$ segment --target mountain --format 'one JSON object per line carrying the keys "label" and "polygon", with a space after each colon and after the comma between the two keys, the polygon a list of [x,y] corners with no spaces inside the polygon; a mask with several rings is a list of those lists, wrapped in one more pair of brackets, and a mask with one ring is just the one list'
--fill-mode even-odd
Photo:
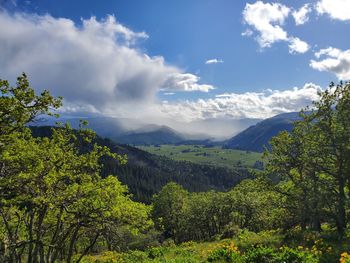
{"label": "mountain", "polygon": [[223,147],[226,148],[246,150],[253,151],[261,152],[264,150],[264,146],[269,147],[269,140],[274,136],[278,135],[278,133],[284,130],[291,131],[293,127],[294,122],[300,119],[299,114],[300,113],[294,112],[290,113],[283,113],[267,119],[260,122],[255,125],[251,126],[225,142]]}
{"label": "mountain", "polygon": [[168,144],[175,144],[180,142],[186,140],[185,136],[170,128],[166,126],[148,125],[140,129],[133,131],[127,132],[119,136],[113,138],[113,140],[119,143],[133,145],[147,145]]}
{"label": "mountain", "polygon": [[83,120],[88,122],[88,128],[92,129],[99,135],[103,137],[113,138],[127,132],[130,128],[125,125],[128,120],[109,117],[72,117],[62,116],[58,118],[48,117],[44,119],[40,119],[37,121],[29,123],[30,126],[56,126],[56,122],[65,123],[69,123],[73,129],[79,129],[80,121]]}
{"label": "mountain", "polygon": [[79,128],[80,119],[88,121],[88,127],[95,131],[99,136],[108,138],[120,143],[135,145],[144,145],[151,144],[155,145],[162,144],[188,144],[217,145],[222,141],[239,132],[260,121],[259,119],[247,119],[231,120],[220,118],[200,120],[189,122],[184,122],[173,120],[162,121],[162,125],[151,124],[147,121],[143,120],[126,118],[116,118],[90,114],[85,116],[71,115],[61,115],[58,119],[51,117],[46,117],[29,124],[31,126],[56,126],[55,122],[68,123],[75,129]]}
{"label": "mountain", "polygon": [[[192,192],[201,192],[210,190],[223,191],[227,191],[240,182],[245,179],[254,177],[250,173],[247,168],[239,167],[232,169],[207,165],[196,164],[188,161],[175,161],[165,157],[155,155],[127,145],[117,144],[110,140],[97,136],[95,141],[91,145],[96,142],[97,144],[108,147],[112,152],[127,156],[128,161],[126,165],[121,165],[114,159],[108,157],[101,159],[102,165],[101,176],[116,175],[123,184],[127,185],[135,200],[150,204],[153,195],[159,192],[164,185],[170,182],[175,182],[181,185],[186,189]],[[40,137],[50,137],[52,133],[52,127],[46,126],[35,126],[31,128],[33,136]]]}
{"label": "mountain", "polygon": [[80,119],[89,122],[87,127],[95,131],[99,136],[108,138],[118,143],[134,145],[147,145],[170,144],[203,144],[205,145],[213,143],[208,135],[196,133],[181,133],[167,126],[163,125],[148,124],[142,123],[136,120],[123,118],[101,117],[65,117],[63,116],[58,119],[50,117],[30,123],[29,126],[56,126],[57,122],[70,124],[73,129],[78,129],[80,124]]}
{"label": "mountain", "polygon": [[237,119],[222,118],[218,117],[219,118],[208,118],[201,120],[197,120],[186,123],[173,123],[174,127],[182,133],[189,134],[198,133],[202,133],[206,135],[206,138],[202,137],[203,138],[194,138],[196,139],[200,139],[215,138],[215,141],[222,141],[227,139],[237,134],[247,128],[258,123],[262,119],[253,119],[249,118]]}

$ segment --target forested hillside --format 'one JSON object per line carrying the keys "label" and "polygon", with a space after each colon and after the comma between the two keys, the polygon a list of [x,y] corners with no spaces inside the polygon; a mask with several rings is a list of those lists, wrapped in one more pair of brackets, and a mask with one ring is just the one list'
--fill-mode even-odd
{"label": "forested hillside", "polygon": [[[98,145],[108,147],[113,152],[127,157],[127,163],[120,166],[120,163],[112,158],[105,158],[101,159],[102,166],[101,175],[106,176],[110,174],[115,174],[122,183],[128,186],[129,190],[133,195],[133,199],[141,202],[150,203],[152,196],[160,191],[163,186],[170,182],[175,182],[181,185],[186,189],[192,192],[201,192],[211,190],[222,191],[226,191],[240,182],[245,179],[254,177],[245,166],[239,167],[231,168],[202,164],[198,164],[188,161],[175,161],[165,157],[154,155],[134,147],[115,143],[109,139],[96,136],[94,140]],[[52,136],[52,127],[46,126],[39,127],[30,126],[34,137],[48,137]]]}

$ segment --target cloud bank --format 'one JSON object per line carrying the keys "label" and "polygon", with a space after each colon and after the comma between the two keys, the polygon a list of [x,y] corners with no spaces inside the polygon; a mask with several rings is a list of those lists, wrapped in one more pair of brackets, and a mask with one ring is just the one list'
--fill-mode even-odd
{"label": "cloud bank", "polygon": [[167,64],[161,56],[155,57],[150,57],[142,53],[137,47],[137,43],[150,37],[144,32],[135,32],[119,23],[114,16],[108,16],[104,19],[99,21],[94,17],[81,20],[81,24],[75,24],[72,20],[63,18],[55,18],[49,15],[42,16],[22,13],[10,14],[0,10],[0,66],[1,78],[13,80],[23,71],[29,75],[33,87],[51,90],[55,96],[64,96],[67,105],[78,108],[82,105],[101,112],[110,111],[116,105],[122,105],[125,101],[139,103],[149,103],[155,100],[155,96],[159,90],[176,91],[203,91],[207,92],[214,88],[210,85],[200,84],[198,76],[184,72],[179,68]]}
{"label": "cloud bank", "polygon": [[288,112],[298,111],[315,101],[318,100],[318,92],[322,90],[320,86],[312,83],[306,83],[303,87],[280,91],[278,90],[268,90],[264,92],[249,92],[241,94],[234,93],[217,95],[215,98],[206,100],[202,99],[195,101],[191,101],[187,100],[182,102],[173,103],[165,102],[161,105],[162,112],[174,118],[189,121],[204,119],[223,118],[236,119],[251,118],[262,119],[271,117],[277,114]]}

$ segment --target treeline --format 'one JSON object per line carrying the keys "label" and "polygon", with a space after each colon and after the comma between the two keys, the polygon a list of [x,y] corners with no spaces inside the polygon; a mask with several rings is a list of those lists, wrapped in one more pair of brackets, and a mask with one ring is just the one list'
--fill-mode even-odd
{"label": "treeline", "polygon": [[[106,156],[100,159],[101,166],[101,176],[105,177],[111,174],[116,175],[123,184],[127,185],[133,200],[145,203],[150,204],[152,200],[152,196],[160,191],[163,186],[170,182],[176,182],[191,192],[203,192],[211,190],[220,191],[227,191],[244,179],[253,178],[253,174],[248,169],[243,167],[234,169],[209,165],[204,165],[183,161],[175,161],[168,158],[151,154],[134,147],[115,143],[108,139],[97,136],[93,139],[93,143],[109,148],[111,152],[119,155],[126,156],[127,162],[122,164],[113,158]],[[38,127],[32,126],[30,128],[34,137],[51,137],[53,132],[53,128],[48,126],[46,127]]]}

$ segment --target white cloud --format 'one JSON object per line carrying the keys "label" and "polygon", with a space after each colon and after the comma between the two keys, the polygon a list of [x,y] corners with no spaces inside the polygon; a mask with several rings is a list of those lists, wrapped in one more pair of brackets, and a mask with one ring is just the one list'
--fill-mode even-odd
{"label": "white cloud", "polygon": [[278,41],[287,40],[287,32],[281,27],[284,23],[289,14],[290,10],[287,6],[277,3],[263,3],[262,1],[258,1],[253,4],[246,4],[243,14],[244,22],[253,27],[257,31],[259,32],[259,36],[257,38],[258,43],[262,47],[270,47],[273,43]]}
{"label": "white cloud", "polygon": [[175,73],[170,75],[166,81],[163,86],[164,86],[163,90],[172,91],[195,91],[208,92],[215,88],[211,85],[203,84],[198,84],[198,83],[200,79],[198,76],[188,73]]}
{"label": "white cloud", "polygon": [[[288,7],[279,3],[265,3],[261,1],[257,1],[256,3],[252,4],[246,4],[245,8],[243,12],[243,16],[244,22],[253,28],[258,34],[256,39],[261,48],[265,48],[269,47],[276,42],[284,41],[289,43],[289,51],[291,54],[300,53],[306,53],[309,49],[309,45],[305,42],[296,37],[288,36],[288,34],[282,27],[284,24],[286,19],[289,15],[292,10]],[[242,33],[243,36],[249,36],[253,35],[252,31],[249,29]],[[303,17],[299,14],[299,18],[307,19]]]}
{"label": "white cloud", "polygon": [[211,64],[223,63],[224,61],[222,59],[218,59],[214,58],[216,59],[210,59],[205,61],[205,63],[206,65]]}
{"label": "white cloud", "polygon": [[248,29],[241,33],[242,36],[246,36],[249,37],[253,35],[254,33],[252,30]]}
{"label": "white cloud", "polygon": [[320,0],[316,5],[316,9],[319,14],[328,14],[332,19],[336,19],[344,21],[349,20],[350,20],[350,1],[348,0]]}
{"label": "white cloud", "polygon": [[[207,91],[211,89],[211,85],[203,85],[198,83],[199,79],[196,75],[187,74],[178,68],[167,64],[162,57],[150,57],[140,52],[136,45],[139,40],[149,38],[145,32],[135,32],[117,22],[114,16],[109,16],[105,19],[100,21],[93,17],[82,21],[78,27],[71,19],[55,18],[49,15],[42,16],[19,13],[11,14],[0,11],[0,66],[1,78],[14,81],[17,75],[23,72],[27,73],[33,86],[39,90],[48,89],[56,96],[63,96],[68,104],[89,105],[98,111],[103,112],[109,111],[117,105],[121,105],[127,102],[134,102],[153,103],[156,93],[166,85],[167,90],[188,91]],[[179,77],[174,79],[174,75]]]}
{"label": "white cloud", "polygon": [[311,60],[310,65],[313,68],[320,71],[326,71],[330,72],[334,74],[341,80],[350,80],[350,49],[343,51],[336,48],[330,47],[326,49],[322,49],[314,54],[319,61]]}
{"label": "white cloud", "polygon": [[305,42],[296,37],[291,37],[289,40],[289,52],[293,54],[294,53],[304,53],[308,51],[310,47],[309,47],[308,43]]}
{"label": "white cloud", "polygon": [[319,98],[317,94],[321,89],[321,87],[312,83],[308,83],[300,88],[295,88],[288,90],[281,91],[277,90],[269,90],[260,93],[250,92],[239,94],[234,93],[217,95],[215,98],[204,100],[203,98],[196,101],[189,101],[189,100],[178,103],[163,103],[161,108],[164,113],[171,116],[176,119],[181,119],[189,121],[202,119],[221,118],[239,119],[246,118],[257,118],[261,119],[271,117],[280,113],[298,111]]}
{"label": "white cloud", "polygon": [[309,14],[312,10],[310,4],[305,4],[298,10],[293,11],[292,14],[294,18],[296,25],[302,25],[309,21]]}

